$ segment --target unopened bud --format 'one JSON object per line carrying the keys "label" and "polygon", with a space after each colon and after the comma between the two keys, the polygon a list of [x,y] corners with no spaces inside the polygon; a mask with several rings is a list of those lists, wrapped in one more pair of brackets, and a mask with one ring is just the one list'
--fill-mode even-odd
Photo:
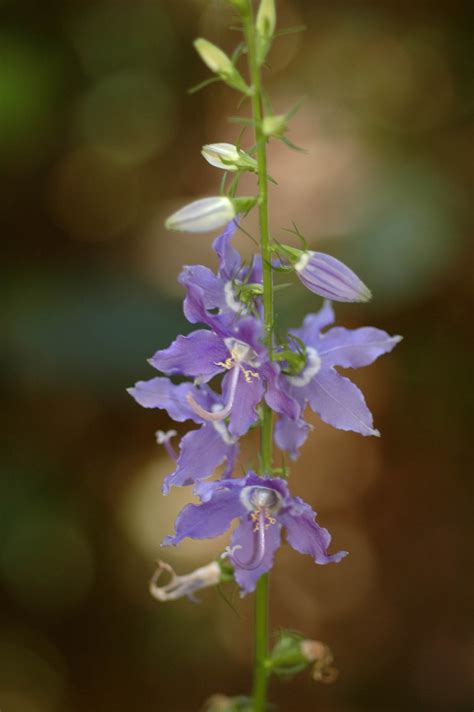
{"label": "unopened bud", "polygon": [[246,94],[249,92],[249,88],[229,57],[218,47],[205,39],[199,38],[194,41],[194,46],[203,61],[213,73],[217,75],[230,86]]}
{"label": "unopened bud", "polygon": [[365,302],[370,300],[372,295],[368,288],[352,270],[339,260],[324,253],[302,250],[284,245],[279,245],[274,250],[289,261],[303,285],[311,291],[329,300],[344,302]]}
{"label": "unopened bud", "polygon": [[256,20],[257,40],[257,46],[258,60],[259,64],[263,64],[272,42],[276,24],[275,0],[261,0]]}
{"label": "unopened bud", "polygon": [[201,199],[193,202],[185,206],[173,214],[166,220],[165,225],[168,229],[181,232],[207,232],[227,225],[236,215],[236,209],[233,201],[225,196],[219,196]]}
{"label": "unopened bud", "polygon": [[255,172],[258,168],[257,161],[248,154],[232,144],[226,143],[216,143],[204,145],[201,152],[206,161],[213,166],[228,171],[244,171],[246,170]]}
{"label": "unopened bud", "polygon": [[273,136],[280,137],[284,135],[288,128],[287,124],[287,120],[285,115],[278,115],[274,116],[268,116],[264,117],[262,124],[262,130],[265,136],[269,137]]}

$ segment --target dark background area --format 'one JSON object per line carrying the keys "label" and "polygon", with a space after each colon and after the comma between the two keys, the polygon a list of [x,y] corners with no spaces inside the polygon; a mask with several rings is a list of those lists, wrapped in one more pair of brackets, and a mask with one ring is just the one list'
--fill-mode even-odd
{"label": "dark background area", "polygon": [[[209,76],[190,45],[195,36],[204,36],[230,51],[238,39],[224,0],[73,0],[58,2],[0,1],[0,196],[4,273],[1,281],[4,343],[2,361],[4,455],[0,483],[0,703],[1,712],[197,712],[212,693],[247,694],[251,683],[252,600],[239,598],[233,586],[202,593],[202,603],[157,604],[148,594],[147,585],[162,537],[171,532],[177,511],[190,498],[188,489],[161,497],[160,483],[172,464],[154,441],[154,430],[172,426],[162,413],[140,409],[124,391],[137,380],[155,375],[145,360],[185,329],[176,277],[182,263],[213,263],[209,236],[166,233],[162,220],[180,204],[218,190],[220,175],[199,157],[202,143],[236,140],[239,129],[225,118],[237,113],[236,95],[219,84],[191,97],[185,90]],[[314,419],[315,432],[292,471],[292,488],[319,511],[319,521],[333,532],[335,549],[348,549],[351,555],[338,567],[318,567],[285,547],[278,554],[272,581],[272,627],[293,627],[332,646],[341,675],[335,685],[322,687],[303,674],[290,683],[274,682],[270,696],[283,712],[462,712],[472,709],[472,507],[470,501],[472,426],[472,187],[474,175],[472,112],[472,24],[471,3],[280,0],[280,27],[306,25],[306,31],[279,39],[271,55],[267,83],[277,113],[285,111],[301,96],[307,97],[288,134],[309,153],[293,153],[280,143],[270,145],[271,209],[273,235],[295,220],[314,248],[330,252],[349,263],[375,292],[372,304],[337,307],[338,322],[350,326],[370,324],[405,336],[394,354],[353,375],[363,389],[383,436],[379,441],[333,430]],[[185,543],[165,555],[180,574],[206,563],[222,551],[225,540]],[[278,323],[296,325],[304,313],[319,308],[319,299],[296,286],[277,295]],[[239,249],[250,256],[253,244],[239,235]],[[248,437],[242,462],[257,445]],[[245,227],[257,229],[252,216]],[[242,192],[254,190],[250,179]]]}

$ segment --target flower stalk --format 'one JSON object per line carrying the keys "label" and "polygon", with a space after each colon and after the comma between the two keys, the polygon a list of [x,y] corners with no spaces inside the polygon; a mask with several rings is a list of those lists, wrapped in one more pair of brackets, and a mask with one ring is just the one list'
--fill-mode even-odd
{"label": "flower stalk", "polygon": [[[252,116],[255,129],[258,187],[258,204],[261,252],[263,267],[263,300],[265,341],[271,359],[273,347],[273,278],[271,266],[271,258],[268,211],[268,182],[266,149],[267,139],[263,132],[262,87],[261,70],[259,62],[256,29],[251,0],[247,0],[247,11],[243,16],[244,30],[247,47],[249,72],[252,91],[251,96]],[[268,574],[264,574],[257,583],[255,603],[254,662],[253,702],[255,712],[264,712],[266,708],[268,673],[266,664],[268,653]],[[264,403],[262,415],[261,434],[261,466],[264,475],[270,474],[272,469],[273,422],[271,409]]]}

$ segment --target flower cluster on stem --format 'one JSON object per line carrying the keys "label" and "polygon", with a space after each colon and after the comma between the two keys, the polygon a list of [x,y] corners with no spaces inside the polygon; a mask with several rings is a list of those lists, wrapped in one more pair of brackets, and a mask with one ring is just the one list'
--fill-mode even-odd
{"label": "flower cluster on stem", "polygon": [[[129,389],[131,396],[143,407],[165,410],[174,423],[192,422],[196,426],[181,437],[178,450],[172,442],[178,430],[157,431],[157,442],[165,448],[172,464],[163,484],[164,495],[173,487],[191,486],[199,503],[186,505],[176,519],[175,532],[164,539],[162,546],[177,546],[184,538],[203,539],[218,537],[238,522],[220,559],[181,576],[161,560],[149,588],[158,601],[170,601],[185,596],[194,601],[196,591],[233,579],[243,595],[255,592],[255,658],[253,695],[221,709],[243,709],[264,712],[267,705],[267,683],[271,672],[315,662],[314,679],[329,680],[333,657],[324,644],[291,637],[281,638],[270,655],[268,648],[268,576],[285,533],[286,542],[298,552],[309,556],[319,565],[341,562],[347,551],[330,552],[331,536],[318,522],[312,507],[290,491],[287,470],[278,472],[273,465],[273,445],[295,460],[311,429],[305,417],[308,407],[330,426],[366,436],[379,436],[370,411],[359,388],[336,369],[361,368],[394,348],[401,338],[372,327],[348,329],[335,325],[333,302],[365,302],[372,296],[368,288],[351,269],[330,255],[280,243],[270,236],[268,204],[267,144],[271,139],[284,140],[283,131],[263,100],[262,68],[274,39],[276,22],[275,0],[262,0],[255,16],[251,0],[229,0],[240,16],[248,65],[248,80],[236,67],[237,54],[231,57],[205,39],[197,39],[194,47],[217,81],[223,81],[251,104],[254,139],[247,148],[221,141],[204,145],[201,155],[211,166],[233,177],[228,189],[224,178],[221,194],[192,201],[170,216],[165,225],[171,230],[198,233],[224,228],[212,245],[218,262],[216,272],[202,265],[185,265],[177,279],[185,291],[183,309],[186,319],[198,328],[154,353],[149,362],[160,374]],[[276,340],[273,278],[281,271],[293,273],[307,289],[325,299],[320,309],[307,315],[302,324]],[[244,262],[232,243],[242,218],[256,206],[259,218],[260,250],[249,263]],[[235,476],[240,441],[251,429],[260,428],[259,467]],[[256,175],[258,188],[255,196],[237,196],[240,177],[245,171]],[[161,582],[167,572],[170,581]]]}

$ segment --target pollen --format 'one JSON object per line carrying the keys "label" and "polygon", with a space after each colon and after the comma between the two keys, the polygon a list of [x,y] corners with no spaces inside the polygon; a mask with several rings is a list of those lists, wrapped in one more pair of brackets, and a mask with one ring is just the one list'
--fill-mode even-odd
{"label": "pollen", "polygon": [[257,533],[260,529],[260,515],[263,514],[265,523],[264,526],[265,530],[269,528],[269,526],[276,523],[276,519],[269,514],[268,510],[264,507],[258,507],[255,511],[250,514],[251,518],[254,523],[253,533]]}

